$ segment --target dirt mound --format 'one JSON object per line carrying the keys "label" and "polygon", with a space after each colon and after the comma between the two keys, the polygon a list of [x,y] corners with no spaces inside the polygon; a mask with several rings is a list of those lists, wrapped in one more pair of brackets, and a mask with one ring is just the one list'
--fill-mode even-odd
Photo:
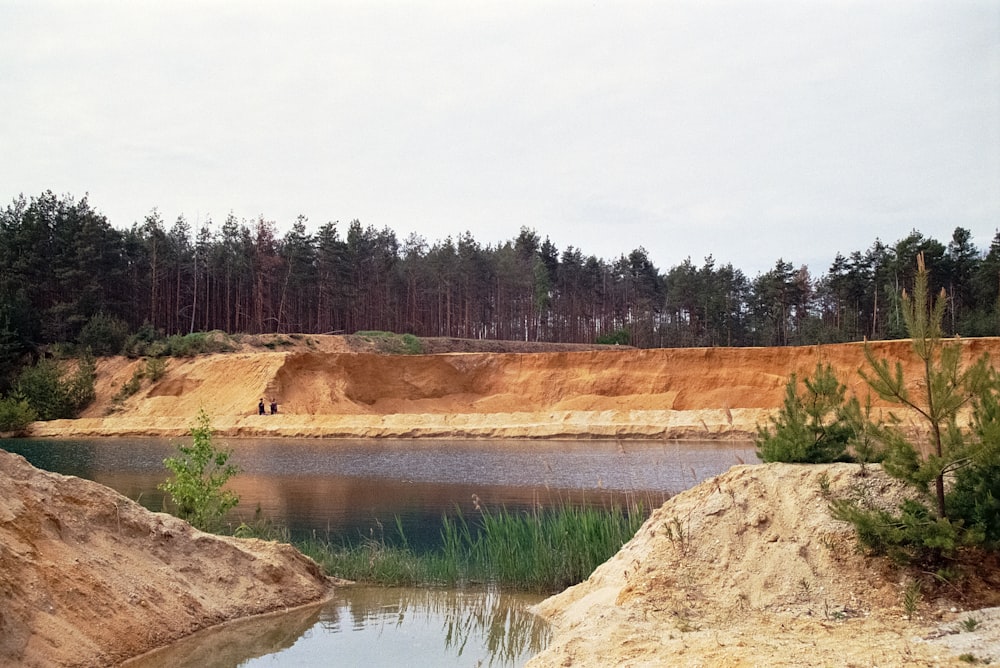
{"label": "dirt mound", "polygon": [[[761,466],[741,466],[674,497],[657,510],[617,555],[597,569],[587,581],[541,603],[536,610],[555,624],[555,638],[549,649],[528,664],[535,668],[551,666],[752,666],[851,665],[912,666],[964,665],[955,656],[974,647],[976,658],[1000,660],[1000,609],[961,612],[969,607],[1000,604],[1000,574],[986,572],[973,600],[925,597],[912,621],[903,612],[903,591],[908,583],[883,565],[858,554],[850,525],[832,519],[827,509],[831,497],[863,493],[890,506],[900,500],[903,489],[874,466],[865,478],[857,465],[802,466],[774,464]],[[975,631],[953,638],[961,620],[971,616],[981,622]]]}
{"label": "dirt mound", "polygon": [[[37,436],[184,436],[199,409],[206,409],[217,432],[228,436],[425,437],[713,438],[751,435],[782,402],[789,375],[809,376],[818,363],[830,364],[852,393],[867,392],[857,370],[865,365],[862,343],[783,348],[607,349],[548,352],[475,352],[422,355],[395,355],[351,351],[370,344],[351,337],[286,336],[278,339],[245,340],[239,352],[169,359],[164,377],[152,384],[145,380],[139,391],[118,405],[112,399],[145,363],[121,358],[101,359],[98,364],[97,400],[78,420],[37,423],[31,433]],[[920,371],[906,341],[871,343],[875,355],[902,363],[908,378],[917,379]],[[985,352],[1000,356],[1000,338],[962,340],[968,361]],[[278,401],[279,415],[257,416],[259,399]],[[504,349],[537,349],[537,344],[492,342]],[[463,347],[454,340],[445,340],[449,347]]]}
{"label": "dirt mound", "polygon": [[19,456],[0,451],[0,648],[0,665],[45,666],[107,666],[226,620],[320,601],[329,595],[331,582],[316,564],[287,545],[208,535],[169,515],[150,512],[106,487],[82,479],[38,471]]}

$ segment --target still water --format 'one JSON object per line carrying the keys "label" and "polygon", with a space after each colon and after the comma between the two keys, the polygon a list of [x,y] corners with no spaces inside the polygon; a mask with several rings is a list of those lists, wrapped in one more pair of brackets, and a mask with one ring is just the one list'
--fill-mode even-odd
{"label": "still water", "polygon": [[[219,443],[229,448],[242,473],[229,483],[241,501],[228,520],[234,525],[253,519],[258,507],[262,516],[288,528],[294,540],[313,536],[345,542],[384,531],[384,539],[393,540],[398,516],[411,545],[418,547],[435,546],[444,514],[453,515],[459,508],[468,518],[477,505],[515,510],[560,502],[594,505],[640,500],[648,510],[661,504],[667,497],[728,469],[733,464],[758,462],[751,442],[573,441],[479,440],[474,441],[233,439]],[[156,488],[168,475],[162,459],[175,454],[175,442],[157,439],[23,440],[0,440],[1,448],[24,455],[34,466],[99,482],[155,511],[164,510],[164,495]]]}
{"label": "still water", "polygon": [[363,666],[373,668],[421,665],[440,667],[458,666],[521,666],[548,645],[549,627],[539,618],[527,611],[528,606],[540,601],[542,597],[486,591],[364,587],[339,588],[335,599],[325,604],[208,629],[172,645],[126,663],[126,668],[173,668],[192,665],[201,668],[312,666]]}
{"label": "still water", "polygon": [[[410,546],[432,550],[439,542],[442,514],[474,516],[476,504],[517,510],[557,503],[596,505],[640,501],[650,510],[672,495],[737,464],[758,462],[751,442],[575,441],[273,440],[235,439],[217,441],[230,449],[242,473],[229,483],[241,500],[228,519],[231,525],[253,520],[256,513],[290,529],[293,540],[312,536],[347,543],[370,535],[393,541],[398,517]],[[206,631],[133,664],[142,668],[162,666],[291,666],[348,665],[520,666],[545,646],[547,628],[526,610],[539,598],[512,596],[495,591],[359,588],[340,589],[330,603]],[[164,497],[155,487],[168,476],[162,459],[175,454],[175,442],[157,439],[0,440],[0,448],[21,454],[40,468],[93,480],[112,488],[154,511],[164,510]]]}

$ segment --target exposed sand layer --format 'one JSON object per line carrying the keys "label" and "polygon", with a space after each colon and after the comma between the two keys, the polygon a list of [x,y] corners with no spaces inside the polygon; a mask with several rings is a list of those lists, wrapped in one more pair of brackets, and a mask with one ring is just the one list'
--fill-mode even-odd
{"label": "exposed sand layer", "polygon": [[287,545],[204,534],[170,515],[149,512],[136,503],[103,486],[82,479],[39,471],[19,456],[0,451],[0,666],[109,666],[209,626],[228,620],[321,601],[331,594],[331,583],[315,563]]}
{"label": "exposed sand layer", "polygon": [[[278,352],[263,348],[168,361],[166,374],[154,384],[144,380],[141,389],[118,406],[111,399],[145,362],[120,358],[100,359],[98,366],[98,399],[80,419],[35,423],[31,436],[178,436],[186,434],[199,409],[205,408],[219,434],[230,436],[342,437],[695,438],[751,435],[782,402],[786,383],[792,372],[801,378],[814,372],[817,363],[830,364],[852,394],[868,391],[857,371],[865,365],[862,343],[784,348],[623,349],[522,353],[453,353],[407,356],[352,351],[341,337],[305,337]],[[906,341],[870,343],[875,355],[901,361],[908,378],[918,378],[919,370]],[[964,339],[967,360],[986,352],[1000,356],[1000,338]],[[259,416],[256,409],[260,399],[277,399],[280,414]]]}

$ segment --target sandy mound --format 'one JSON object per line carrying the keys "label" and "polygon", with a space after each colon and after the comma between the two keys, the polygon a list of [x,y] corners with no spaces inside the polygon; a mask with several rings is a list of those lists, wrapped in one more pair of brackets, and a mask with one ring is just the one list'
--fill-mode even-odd
{"label": "sandy mound", "polygon": [[[774,464],[761,466],[741,466],[674,497],[656,511],[627,545],[584,582],[542,602],[536,610],[555,625],[555,638],[549,649],[528,664],[534,668],[553,666],[927,666],[944,665],[963,652],[1000,661],[1000,609],[961,612],[967,605],[1000,604],[1000,576],[993,571],[979,587],[976,601],[925,598],[914,620],[905,619],[902,602],[906,579],[856,552],[851,526],[832,519],[827,509],[831,496],[863,493],[891,505],[899,501],[901,485],[870,466],[871,475],[862,478],[858,465],[801,466]],[[974,632],[955,634],[959,621],[972,615],[982,622]]]}
{"label": "sandy mound", "polygon": [[[98,365],[97,400],[80,419],[35,424],[32,436],[184,436],[199,409],[205,408],[219,434],[231,436],[424,437],[712,438],[751,435],[782,402],[789,375],[809,376],[818,363],[829,363],[852,392],[866,391],[857,371],[865,364],[861,343],[787,348],[615,349],[544,352],[481,352],[404,355],[355,352],[347,336],[284,338],[288,345],[264,347],[243,346],[239,352],[169,359],[165,376],[155,383],[144,382],[139,392],[117,406],[111,399],[144,363],[138,360],[102,359]],[[909,379],[919,374],[907,341],[873,342],[875,355],[901,361]],[[1000,338],[962,340],[968,361],[986,351],[1000,357]],[[257,416],[256,406],[260,398],[278,400],[279,415]],[[522,348],[508,341],[502,348]]]}
{"label": "sandy mound", "polygon": [[286,545],[214,536],[196,530],[172,516],[150,512],[106,487],[82,479],[38,471],[19,456],[0,451],[0,646],[0,665],[47,666],[106,666],[170,642],[195,631],[226,620],[322,600],[330,593],[330,583],[316,564]]}

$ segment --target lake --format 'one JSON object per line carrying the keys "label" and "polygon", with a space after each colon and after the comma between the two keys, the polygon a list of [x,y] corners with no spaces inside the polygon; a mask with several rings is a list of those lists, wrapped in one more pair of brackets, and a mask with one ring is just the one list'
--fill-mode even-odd
{"label": "lake", "polygon": [[[348,541],[386,529],[385,538],[392,540],[398,516],[412,545],[420,547],[436,543],[443,513],[453,515],[458,507],[469,517],[478,505],[519,509],[562,502],[595,505],[641,500],[649,510],[668,497],[739,463],[757,463],[753,444],[745,441],[717,442],[472,440],[468,441],[416,440],[216,439],[217,443],[233,450],[232,459],[243,471],[229,485],[240,495],[240,504],[228,517],[231,524],[252,520],[259,506],[261,515],[289,529],[294,540],[313,536]],[[157,512],[165,509],[164,494],[156,488],[169,474],[161,462],[175,453],[175,443],[161,439],[95,439],[84,440],[0,439],[0,448],[23,455],[36,467],[97,481]]]}
{"label": "lake", "polygon": [[[439,542],[442,514],[474,516],[476,505],[516,510],[561,503],[603,505],[641,500],[649,511],[670,496],[741,463],[758,463],[751,441],[702,442],[632,441],[229,439],[216,439],[217,444],[230,448],[242,472],[229,483],[242,499],[227,519],[232,526],[260,515],[288,528],[294,540],[313,536],[347,543],[370,535],[394,541],[398,517],[411,547],[432,550]],[[334,600],[323,606],[209,630],[133,665],[142,667],[164,665],[255,666],[328,665],[333,656],[343,665],[389,666],[406,664],[520,666],[545,645],[545,627],[525,610],[540,597],[514,596],[491,590],[394,589],[359,587],[339,590]],[[90,439],[82,440],[0,439],[0,448],[19,453],[40,468],[93,480],[112,488],[152,510],[164,510],[164,495],[155,488],[168,476],[162,459],[175,454],[175,442],[159,439]]]}

